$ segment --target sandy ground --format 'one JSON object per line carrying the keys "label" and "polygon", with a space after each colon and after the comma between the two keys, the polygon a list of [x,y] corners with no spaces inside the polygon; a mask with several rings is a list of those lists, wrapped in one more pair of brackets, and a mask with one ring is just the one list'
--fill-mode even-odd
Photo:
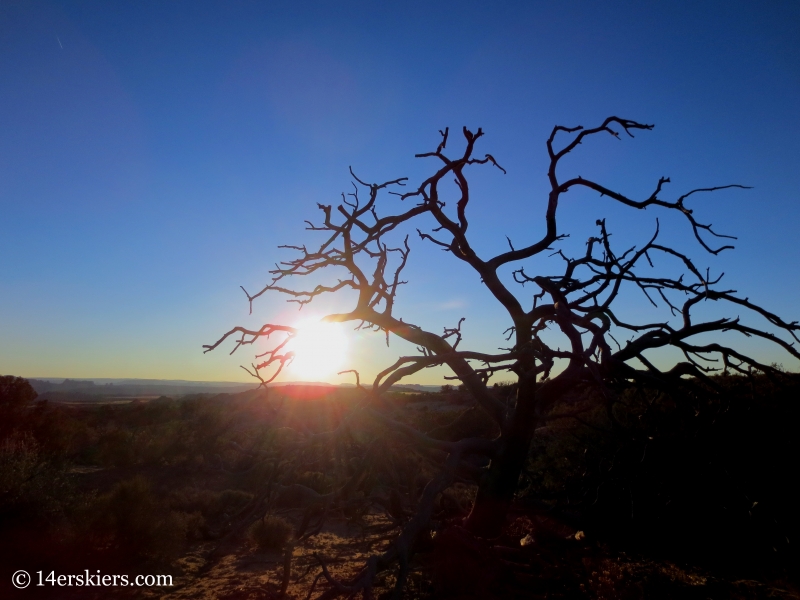
{"label": "sandy ground", "polygon": [[[232,544],[218,559],[206,559],[214,545],[202,546],[177,561],[176,566],[184,572],[174,580],[177,589],[166,594],[152,590],[146,597],[174,600],[203,599],[265,599],[278,597],[283,578],[285,556],[283,552],[260,552],[247,537],[236,544]],[[292,552],[291,575],[286,598],[306,598],[320,569],[316,554],[324,561],[332,575],[340,580],[345,580],[360,571],[369,555],[381,552],[398,533],[398,528],[388,529],[389,522],[377,515],[368,515],[360,525],[355,525],[340,518],[329,519],[319,533],[295,544]],[[321,577],[316,583],[314,597],[330,585]],[[380,583],[387,585],[391,583],[384,577]]]}

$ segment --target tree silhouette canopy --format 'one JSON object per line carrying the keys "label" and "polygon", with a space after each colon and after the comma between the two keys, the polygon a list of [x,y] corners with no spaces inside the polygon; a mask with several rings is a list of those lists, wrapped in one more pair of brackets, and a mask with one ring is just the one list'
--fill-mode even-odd
{"label": "tree silhouette canopy", "polygon": [[[709,394],[719,392],[713,374],[777,373],[776,368],[760,361],[745,348],[718,341],[726,331],[770,341],[797,359],[798,323],[788,321],[728,289],[680,250],[659,242],[660,225],[641,247],[612,249],[611,236],[602,218],[581,256],[568,256],[553,246],[566,236],[557,214],[564,193],[583,188],[632,209],[654,208],[682,215],[700,247],[713,255],[733,248],[730,236],[718,233],[689,207],[700,194],[744,186],[737,184],[695,189],[666,200],[667,177],[657,181],[650,196],[637,200],[588,178],[563,176],[559,170],[563,160],[590,136],[632,134],[654,126],[611,116],[595,128],[555,126],[547,141],[549,190],[544,217],[544,234],[519,247],[510,246],[493,256],[480,256],[470,241],[468,215],[472,199],[467,171],[482,164],[506,172],[490,153],[480,157],[475,148],[484,132],[463,129],[463,149],[449,157],[449,131],[445,128],[436,149],[416,156],[437,161],[437,170],[413,189],[402,191],[406,178],[371,184],[352,174],[355,190],[337,206],[318,204],[323,219],[307,223],[307,229],[323,237],[318,244],[282,246],[296,252],[296,257],[276,265],[270,282],[254,294],[245,291],[250,304],[269,291],[280,292],[302,307],[321,296],[349,289],[358,293],[351,311],[325,316],[328,322],[354,322],[357,328],[373,328],[416,345],[419,353],[400,357],[365,386],[354,373],[364,399],[329,437],[370,422],[425,450],[439,472],[427,482],[399,536],[385,552],[370,559],[361,573],[347,583],[334,581],[325,598],[371,589],[376,572],[399,562],[397,589],[401,591],[414,543],[428,527],[436,497],[458,480],[476,483],[478,492],[464,526],[475,535],[492,538],[502,531],[531,448],[534,431],[558,418],[577,417],[587,409],[574,401],[577,391],[591,388],[593,401],[605,407],[613,426],[622,390],[634,386],[663,390],[687,389]],[[461,321],[439,334],[403,320],[394,307],[410,252],[408,234],[400,245],[389,243],[389,234],[413,226],[426,214],[437,221],[434,230],[416,230],[422,241],[442,249],[472,267],[510,320],[509,347],[498,352],[463,348]],[[394,418],[385,392],[403,379],[432,366],[447,366],[478,407],[493,421],[496,435],[443,440]],[[279,340],[247,370],[265,385],[274,380],[294,357],[286,345],[298,331],[285,324],[269,323],[256,330],[236,326],[206,348],[207,352],[231,340],[235,350],[278,334]],[[648,302],[664,311],[664,319],[656,322],[633,322],[616,308],[622,290],[639,288]],[[556,276],[532,272],[527,260],[547,252],[560,256],[564,267]],[[676,349],[683,358],[667,369],[657,367],[652,352],[668,347]],[[513,394],[503,398],[488,382],[495,375],[514,380]],[[710,321],[695,316],[697,304],[713,301],[721,312]],[[680,276],[662,275],[654,265],[656,256],[682,268]],[[310,275],[328,276],[327,283],[297,289],[289,283]],[[442,202],[442,187],[455,179],[456,204]],[[561,333],[566,347],[557,347],[542,335],[547,329]],[[512,289],[500,278],[501,269],[510,270],[519,288]],[[757,322],[737,317],[739,311]]]}

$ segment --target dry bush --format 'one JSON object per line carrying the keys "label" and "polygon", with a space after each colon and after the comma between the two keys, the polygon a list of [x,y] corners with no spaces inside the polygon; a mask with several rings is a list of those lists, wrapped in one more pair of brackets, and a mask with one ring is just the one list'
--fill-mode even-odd
{"label": "dry bush", "polygon": [[112,536],[121,551],[139,558],[167,562],[177,557],[184,547],[187,536],[196,537],[197,531],[202,525],[200,514],[170,510],[167,503],[159,500],[153,491],[150,482],[142,476],[137,476],[131,479],[118,483],[110,492],[97,499],[97,507],[101,515],[98,526]]}
{"label": "dry bush", "polygon": [[253,494],[239,490],[230,489],[226,489],[219,494],[218,501],[221,512],[229,514],[233,514],[239,511],[253,499]]}
{"label": "dry bush", "polygon": [[101,435],[97,443],[98,451],[98,460],[101,465],[105,467],[126,467],[132,465],[135,459],[132,434],[124,429],[113,429]]}
{"label": "dry bush", "polygon": [[203,517],[211,519],[219,517],[224,514],[232,515],[237,513],[253,498],[252,494],[239,490],[229,489],[219,492],[193,487],[186,487],[170,492],[167,502],[173,510],[189,513],[200,513]]}
{"label": "dry bush", "polygon": [[74,492],[63,465],[49,460],[41,451],[40,445],[31,436],[24,434],[13,434],[0,442],[0,522],[22,522],[31,519],[51,518],[63,512],[74,499]]}
{"label": "dry bush", "polygon": [[218,494],[212,491],[193,487],[185,487],[171,491],[168,497],[168,503],[172,509],[188,512],[198,511],[207,516],[209,513],[209,508],[217,501]]}
{"label": "dry bush", "polygon": [[477,486],[469,486],[462,483],[456,483],[441,493],[437,498],[435,506],[438,512],[449,517],[462,516],[466,516],[471,508],[474,501],[477,490]]}
{"label": "dry bush", "polygon": [[250,527],[249,532],[250,539],[255,543],[259,550],[268,551],[278,551],[284,547],[292,533],[293,529],[290,523],[286,520],[278,516],[268,515],[257,521]]}

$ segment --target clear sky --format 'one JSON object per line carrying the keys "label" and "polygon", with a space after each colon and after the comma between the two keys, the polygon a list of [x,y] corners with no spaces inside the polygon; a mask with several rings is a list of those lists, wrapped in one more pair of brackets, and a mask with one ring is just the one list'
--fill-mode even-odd
{"label": "clear sky", "polygon": [[[239,286],[258,290],[281,255],[276,245],[313,241],[302,220],[317,217],[316,202],[333,203],[349,188],[349,164],[364,179],[379,181],[405,176],[418,183],[435,166],[412,156],[436,148],[439,128],[482,127],[486,133],[478,152],[491,152],[509,173],[487,168],[474,171],[471,235],[485,254],[506,248],[505,234],[518,243],[542,237],[547,185],[545,140],[554,124],[593,126],[612,114],[657,125],[632,140],[599,139],[583,145],[569,167],[636,197],[648,196],[659,176],[671,176],[671,196],[701,186],[742,183],[755,189],[721,192],[693,203],[698,217],[739,238],[736,250],[714,257],[703,254],[679,219],[661,219],[670,236],[711,272],[725,271],[728,285],[791,320],[800,318],[800,246],[800,3],[794,2],[370,2],[49,2],[5,0],[0,4],[0,373],[27,376],[245,380],[250,354],[202,353],[201,347],[234,325],[297,320],[296,310],[277,294],[257,304],[252,318]],[[463,346],[490,350],[500,345],[507,322],[466,266],[416,239],[396,315],[438,332],[465,317]],[[595,197],[575,195],[562,207],[561,226],[579,249],[598,217],[606,216],[619,244],[644,242],[653,229],[656,211],[632,214]],[[350,364],[371,375],[405,347],[383,348],[381,336],[351,335]],[[764,360],[798,366],[779,351],[757,343],[750,347]],[[442,373],[429,371],[415,381],[438,384]],[[644,297],[630,297],[628,311],[643,311]]]}

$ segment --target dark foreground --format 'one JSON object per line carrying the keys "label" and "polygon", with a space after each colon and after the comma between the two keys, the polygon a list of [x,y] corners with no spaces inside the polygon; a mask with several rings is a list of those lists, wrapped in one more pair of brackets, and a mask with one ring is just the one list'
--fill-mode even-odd
{"label": "dark foreground", "polygon": [[[37,403],[34,396],[2,403],[0,463],[0,596],[26,598],[314,598],[359,572],[368,557],[387,546],[413,512],[414,501],[429,474],[422,458],[401,445],[356,437],[315,448],[297,446],[297,431],[326,431],[337,426],[357,399],[356,390],[294,387],[266,397],[259,393],[79,402]],[[752,385],[748,404],[733,393],[728,407],[696,407],[689,425],[668,400],[647,400],[662,412],[645,433],[615,445],[588,429],[562,423],[539,433],[519,498],[503,537],[478,539],[461,527],[475,493],[471,486],[459,483],[439,498],[429,534],[418,541],[405,596],[412,598],[705,598],[722,599],[799,598],[797,554],[794,550],[797,460],[795,386],[777,388],[762,381]],[[393,399],[398,416],[443,439],[460,428],[480,433],[485,424],[466,413],[467,400],[455,389],[433,394],[397,394]],[[87,569],[118,575],[171,575],[172,587],[124,587],[36,585],[38,576],[81,574]],[[378,576],[375,597],[388,596],[395,582],[392,570]],[[21,568],[34,575],[32,586],[16,591],[10,576]]]}

